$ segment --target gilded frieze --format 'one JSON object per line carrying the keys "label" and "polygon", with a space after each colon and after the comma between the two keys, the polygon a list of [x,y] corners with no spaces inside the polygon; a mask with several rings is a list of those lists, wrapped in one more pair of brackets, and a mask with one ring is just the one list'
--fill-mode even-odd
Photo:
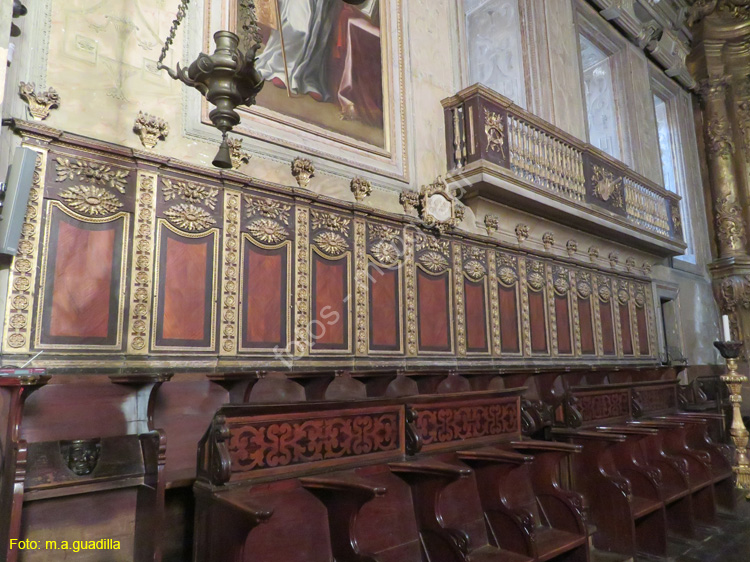
{"label": "gilded frieze", "polygon": [[414,239],[415,233],[411,230],[406,230],[404,234],[404,263],[406,264],[405,271],[405,293],[406,315],[406,339],[407,355],[412,356],[417,356],[417,323],[416,300],[416,270],[413,265],[415,262],[415,243]]}
{"label": "gilded frieze", "polygon": [[296,207],[296,256],[295,279],[295,335],[294,350],[296,356],[304,356],[309,353],[310,301],[310,280],[309,227],[310,211],[305,207]]}
{"label": "gilded frieze", "polygon": [[232,355],[236,353],[237,343],[239,273],[240,241],[240,215],[241,193],[231,190],[226,190],[224,196],[223,254],[223,270],[221,296],[221,355]]}
{"label": "gilded frieze", "polygon": [[46,174],[47,154],[46,150],[37,150],[38,154],[31,188],[17,253],[11,264],[8,295],[5,318],[5,334],[6,350],[16,353],[22,353],[30,351],[30,342],[31,314],[33,309],[36,291],[37,264],[39,256],[38,249],[42,236],[41,221],[44,186],[44,178]]}
{"label": "gilded frieze", "polygon": [[128,338],[128,353],[135,354],[148,354],[148,349],[147,343],[150,339],[153,290],[152,282],[155,256],[154,239],[156,192],[157,175],[139,171],[137,183],[134,234],[134,256],[131,273],[130,302],[130,326]]}
{"label": "gilded frieze", "polygon": [[501,352],[500,308],[498,291],[497,254],[495,251],[490,251],[488,258],[489,284],[490,304],[490,327],[492,338],[492,347],[495,355],[499,356]]}
{"label": "gilded frieze", "polygon": [[458,356],[465,356],[467,351],[465,316],[465,304],[463,274],[462,272],[463,268],[462,257],[461,244],[453,243],[453,263],[455,306],[456,336]]}
{"label": "gilded frieze", "polygon": [[67,157],[58,157],[55,159],[56,165],[56,182],[79,179],[85,182],[108,187],[115,189],[120,193],[125,193],[127,184],[127,180],[130,175],[130,170],[123,168],[119,168],[99,162],[92,161]]}
{"label": "gilded frieze", "polygon": [[356,219],[354,223],[355,273],[355,353],[359,356],[367,355],[369,338],[368,333],[368,320],[369,316],[368,297],[368,265],[366,241],[367,226],[364,220]]}

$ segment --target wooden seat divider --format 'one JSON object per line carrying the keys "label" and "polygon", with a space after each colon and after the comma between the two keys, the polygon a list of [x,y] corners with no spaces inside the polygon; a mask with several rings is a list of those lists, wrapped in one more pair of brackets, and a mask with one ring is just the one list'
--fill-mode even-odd
{"label": "wooden seat divider", "polygon": [[[550,465],[579,448],[557,443],[521,442],[520,398],[525,388],[492,392],[411,398],[409,402],[413,424],[421,448],[420,461],[393,467],[411,484],[418,519],[425,530],[423,540],[431,560],[474,560],[480,551],[487,559],[508,560],[524,559],[547,560],[559,557],[568,560],[588,560],[588,546],[581,514],[582,498],[577,494],[563,490],[543,465],[537,466],[535,457],[514,452],[513,446],[533,448],[543,456],[552,453],[546,460]],[[553,517],[567,520],[557,528],[546,515],[530,479],[529,466],[544,493],[559,493],[560,501],[569,501],[567,518],[556,511]],[[443,464],[442,469],[424,468],[425,456]],[[570,556],[571,551],[577,551],[579,556]]]}
{"label": "wooden seat divider", "polygon": [[709,434],[719,434],[725,423],[725,417],[722,413],[708,412],[683,412],[678,409],[679,402],[677,381],[660,381],[647,384],[641,384],[633,387],[632,401],[633,417],[638,420],[649,419],[662,422],[672,422],[681,424],[674,427],[666,437],[665,448],[689,455],[688,451],[694,451],[700,459],[699,464],[710,470],[718,506],[730,511],[734,509],[736,504],[735,479],[732,467],[734,451],[732,446],[714,441]]}
{"label": "wooden seat divider", "polygon": [[[715,481],[722,485],[726,481],[731,481],[732,474],[724,469],[715,474],[710,453],[692,446],[687,442],[690,429],[704,433],[706,446],[711,446],[705,433],[705,426],[696,422],[705,419],[691,414],[674,413],[674,419],[656,419],[659,415],[669,411],[677,405],[676,382],[655,381],[650,383],[630,382],[570,388],[569,392],[576,402],[567,406],[572,411],[565,415],[566,420],[578,419],[578,423],[586,428],[594,428],[598,425],[626,424],[655,429],[659,434],[659,439],[646,439],[642,442],[649,459],[666,456],[682,459],[687,468],[689,487],[691,491],[694,521],[712,525],[715,518],[716,506]],[[724,457],[719,446],[714,449],[717,456]],[[730,490],[722,497],[734,495]]]}
{"label": "wooden seat divider", "polygon": [[582,446],[582,453],[573,456],[571,475],[573,488],[584,495],[590,504],[590,513],[597,530],[593,538],[594,545],[597,549],[633,557],[639,552],[654,556],[664,557],[667,553],[667,524],[665,508],[659,488],[650,477],[638,478],[633,475],[636,485],[620,471],[613,452],[627,440],[626,435],[601,431],[575,430],[556,428],[552,430],[556,438]]}

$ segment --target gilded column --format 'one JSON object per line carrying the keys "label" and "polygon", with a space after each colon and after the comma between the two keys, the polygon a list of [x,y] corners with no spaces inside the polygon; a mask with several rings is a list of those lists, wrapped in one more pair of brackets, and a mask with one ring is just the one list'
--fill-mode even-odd
{"label": "gilded column", "polygon": [[735,173],[734,150],[726,98],[727,80],[723,78],[710,78],[702,82],[701,97],[704,105],[705,117],[706,146],[714,207],[714,216],[719,258],[747,255],[746,231],[741,207],[738,180]]}

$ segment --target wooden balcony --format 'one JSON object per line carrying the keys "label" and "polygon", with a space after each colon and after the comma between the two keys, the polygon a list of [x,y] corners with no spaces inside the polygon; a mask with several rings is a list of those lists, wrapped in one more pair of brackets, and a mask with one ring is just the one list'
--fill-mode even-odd
{"label": "wooden balcony", "polygon": [[683,253],[686,247],[683,240],[679,196],[632,171],[623,163],[515,105],[508,99],[478,83],[443,101],[447,137],[448,185],[464,189],[463,201],[471,207],[472,199],[483,198],[512,206],[596,234],[609,237],[660,256],[671,256]]}

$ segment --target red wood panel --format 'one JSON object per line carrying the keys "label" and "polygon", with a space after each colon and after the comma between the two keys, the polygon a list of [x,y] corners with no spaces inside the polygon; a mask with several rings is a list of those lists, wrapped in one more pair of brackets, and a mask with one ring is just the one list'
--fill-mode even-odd
{"label": "red wood panel", "polygon": [[645,307],[636,308],[636,316],[638,329],[639,351],[641,355],[649,355],[650,351],[648,331],[648,325]]}
{"label": "red wood panel", "polygon": [[207,273],[209,253],[211,238],[193,239],[182,239],[177,236],[168,235],[164,249],[165,253],[165,267],[162,280],[164,297],[162,318],[162,338],[166,340],[193,341],[205,340],[206,332],[205,322],[208,312],[206,308],[206,295],[208,290]]}
{"label": "red wood panel", "polygon": [[348,349],[348,289],[347,285],[348,267],[348,261],[345,257],[334,261],[328,260],[313,252],[313,283],[312,304],[313,320],[310,327],[311,339],[314,348],[325,349]]}
{"label": "red wood panel", "polygon": [[288,250],[287,246],[271,250],[260,248],[246,240],[245,245],[243,291],[243,328],[242,341],[243,347],[270,348],[277,346],[281,348],[286,346],[287,314],[289,289],[287,283],[287,272]]}
{"label": "red wood panel", "polygon": [[520,350],[519,344],[518,321],[518,307],[517,302],[516,287],[506,287],[498,283],[500,310],[501,346],[501,351],[505,353],[518,353]]}
{"label": "red wood panel", "polygon": [[467,340],[467,350],[470,352],[486,352],[488,351],[485,297],[485,286],[483,282],[476,282],[465,279],[464,285],[465,301],[465,317]]}
{"label": "red wood panel", "polygon": [[109,227],[105,230],[90,230],[88,224],[62,217],[53,241],[55,255],[54,270],[47,275],[53,275],[53,293],[46,296],[52,300],[48,334],[53,337],[79,338],[83,340],[90,338],[107,338],[109,333],[110,313],[110,298],[112,294],[113,261],[117,223],[121,225],[121,221],[106,223]]}
{"label": "red wood panel", "polygon": [[579,322],[581,334],[581,354],[592,355],[596,353],[593,325],[593,318],[590,297],[585,299],[578,297]]}
{"label": "red wood panel", "polygon": [[632,337],[631,324],[629,309],[629,304],[619,304],[619,310],[621,333],[622,338],[623,354],[626,355],[632,355],[634,354]]}
{"label": "red wood panel", "polygon": [[419,326],[419,349],[425,351],[451,351],[450,330],[449,289],[449,271],[437,276],[431,276],[417,267],[418,318]]}
{"label": "red wood panel", "polygon": [[599,310],[602,333],[603,355],[615,355],[616,353],[614,330],[614,326],[612,316],[612,309],[611,302],[600,302]]}
{"label": "red wood panel", "polygon": [[558,348],[558,353],[563,354],[572,354],[572,341],[570,325],[570,315],[567,295],[555,295],[555,306]]}
{"label": "red wood panel", "polygon": [[545,300],[543,291],[536,292],[528,290],[529,310],[529,314],[531,338],[531,348],[532,352],[547,352],[546,320],[545,315]]}
{"label": "red wood panel", "polygon": [[371,265],[369,272],[370,317],[370,350],[388,350],[395,351],[400,349],[399,300],[399,278],[398,271],[385,269]]}

